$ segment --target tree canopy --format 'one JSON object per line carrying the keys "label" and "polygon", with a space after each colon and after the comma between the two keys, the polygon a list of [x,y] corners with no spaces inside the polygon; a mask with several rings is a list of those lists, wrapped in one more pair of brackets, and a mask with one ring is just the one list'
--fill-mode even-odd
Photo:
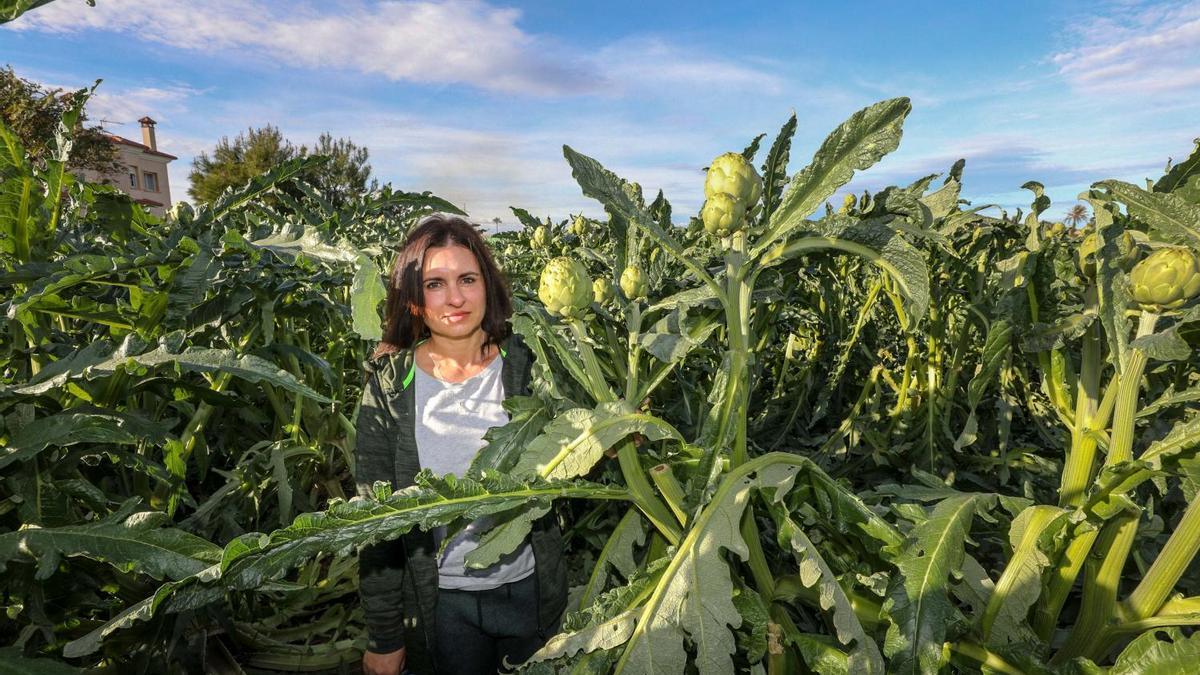
{"label": "tree canopy", "polygon": [[298,157],[318,155],[328,157],[328,161],[307,173],[304,178],[335,205],[345,203],[375,187],[368,161],[370,151],[345,138],[334,138],[330,133],[323,133],[311,149],[305,145],[297,146],[283,136],[279,128],[269,124],[260,128],[250,128],[233,139],[223,136],[211,153],[202,153],[195,158],[189,178],[191,183],[189,194],[196,202],[205,203],[214,200],[227,188],[239,186],[284,161]]}
{"label": "tree canopy", "polygon": [[[40,163],[53,144],[63,114],[71,105],[79,92],[68,92],[58,88],[51,88],[19,76],[10,65],[0,69],[0,119],[21,141],[32,161]],[[74,141],[70,162],[70,169],[91,169],[105,173],[113,173],[118,167],[115,149],[101,128],[94,126],[86,126],[86,111],[73,133]]]}

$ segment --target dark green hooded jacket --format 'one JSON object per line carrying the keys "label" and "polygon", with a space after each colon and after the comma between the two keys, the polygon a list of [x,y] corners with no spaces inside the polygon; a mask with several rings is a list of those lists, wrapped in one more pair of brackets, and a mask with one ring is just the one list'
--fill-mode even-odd
{"label": "dark green hooded jacket", "polygon": [[[434,621],[438,586],[436,551],[431,533],[415,529],[399,539],[364,547],[359,556],[360,597],[368,632],[368,650],[381,654],[406,647],[407,667],[417,674],[436,673]],[[412,383],[414,363],[411,349],[370,360],[357,422],[355,478],[359,495],[369,495],[375,481],[391,481],[394,490],[410,486],[420,468],[415,437],[415,398]],[[530,537],[536,563],[535,574],[539,596],[538,619],[543,639],[556,633],[566,604],[566,574],[562,556],[561,532],[552,512],[536,522]],[[519,337],[514,335],[502,343],[502,382],[506,396],[529,394],[532,355]]]}

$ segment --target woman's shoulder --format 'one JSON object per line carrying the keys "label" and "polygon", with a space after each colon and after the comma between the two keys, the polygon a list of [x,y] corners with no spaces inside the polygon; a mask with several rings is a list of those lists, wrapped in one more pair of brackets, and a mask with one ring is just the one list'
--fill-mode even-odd
{"label": "woman's shoulder", "polygon": [[384,390],[391,388],[397,380],[410,370],[413,357],[413,349],[396,349],[382,352],[378,351],[371,355],[363,365],[368,379],[377,379]]}

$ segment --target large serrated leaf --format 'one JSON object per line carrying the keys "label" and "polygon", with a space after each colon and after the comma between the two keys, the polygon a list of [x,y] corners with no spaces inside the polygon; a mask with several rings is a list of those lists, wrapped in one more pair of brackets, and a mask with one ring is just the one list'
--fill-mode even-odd
{"label": "large serrated leaf", "polygon": [[37,579],[47,579],[56,569],[62,557],[82,556],[107,563],[126,571],[137,571],[157,579],[182,579],[195,574],[219,559],[221,549],[207,540],[177,529],[160,527],[167,521],[166,515],[159,512],[136,511],[139,500],[132,498],[124,503],[116,512],[97,522],[53,528],[28,528],[0,535],[0,570],[5,563],[15,561],[36,561],[38,565]]}
{"label": "large serrated leaf", "polygon": [[358,498],[334,505],[325,511],[299,515],[290,526],[265,534],[249,534],[235,539],[226,546],[222,558],[221,583],[229,588],[240,589],[256,588],[316,555],[325,554],[344,554],[369,544],[395,539],[417,526],[425,530],[459,520],[466,522],[536,503],[547,504],[557,498],[625,499],[625,490],[582,482],[522,483],[495,472],[487,472],[478,480],[450,476],[438,478],[424,470],[416,476],[416,485],[394,493],[385,488],[376,492],[377,499]]}
{"label": "large serrated leaf", "polygon": [[888,672],[936,674],[942,666],[943,649],[948,625],[954,616],[954,608],[947,593],[949,579],[959,568],[964,556],[964,544],[981,495],[961,495],[948,498],[936,505],[928,518],[913,529],[910,544],[894,562],[900,574],[893,578],[885,608],[891,619],[884,651],[890,660]]}
{"label": "large serrated leaf", "polygon": [[871,674],[884,672],[884,661],[874,641],[868,636],[832,570],[812,542],[795,521],[777,503],[772,505],[772,513],[777,525],[777,539],[781,545],[791,549],[799,566],[799,576],[802,584],[809,588],[819,584],[819,602],[821,609],[830,614],[835,635],[842,647],[847,649],[848,665],[850,672]]}
{"label": "large serrated leaf", "polygon": [[1126,205],[1129,215],[1148,224],[1159,237],[1173,243],[1189,246],[1194,249],[1200,248],[1200,207],[1189,203],[1177,195],[1158,192],[1150,192],[1128,183],[1115,180],[1109,180],[1095,184],[1110,191],[1114,199]]}
{"label": "large serrated leaf", "polygon": [[1182,162],[1173,165],[1153,186],[1153,192],[1170,193],[1176,192],[1186,187],[1192,180],[1200,176],[1200,139],[1196,139],[1192,154]]}
{"label": "large serrated leaf", "polygon": [[[1186,638],[1178,628],[1148,630],[1124,648],[1107,675],[1182,675],[1194,673],[1200,660],[1200,632]],[[1158,640],[1159,633],[1166,633],[1170,641]]]}
{"label": "large serrated leaf", "polygon": [[331,402],[329,398],[313,390],[285,370],[253,354],[239,354],[233,350],[192,347],[176,353],[172,351],[164,344],[149,352],[139,353],[139,346],[135,340],[129,339],[114,351],[100,340],[72,355],[66,367],[44,369],[30,384],[10,390],[20,394],[32,395],[44,393],[78,379],[89,379],[110,375],[120,368],[132,365],[152,368],[169,364],[184,371],[227,373],[250,382],[266,382],[323,403]]}
{"label": "large serrated leaf", "polygon": [[906,327],[911,329],[926,316],[930,300],[929,274],[924,255],[894,229],[877,220],[861,221],[850,216],[836,215],[808,225],[809,230],[793,231],[790,239],[764,252],[757,262],[760,269],[810,253],[825,251],[837,251],[860,256],[878,267],[893,279],[905,304]]}
{"label": "large serrated leaf", "polygon": [[381,279],[380,271],[369,256],[360,253],[356,260],[357,266],[350,291],[351,300],[352,330],[365,340],[377,341],[382,339],[382,323],[378,305],[386,299],[387,291]]}
{"label": "large serrated leaf", "polygon": [[36,456],[48,447],[63,447],[81,443],[96,444],[134,445],[143,440],[157,442],[166,437],[167,429],[151,421],[133,414],[121,413],[95,408],[75,408],[39,419],[18,429],[9,442],[0,451],[0,470],[15,461],[25,461]]}
{"label": "large serrated leaf", "polygon": [[850,181],[855,171],[868,168],[899,146],[904,119],[911,110],[911,103],[906,97],[880,101],[855,113],[828,136],[815,154],[811,163],[793,177],[779,207],[771,216],[768,230],[756,244],[751,254],[753,258],[797,227],[840,187]]}
{"label": "large serrated leaf", "polygon": [[682,436],[666,422],[652,415],[630,411],[622,401],[601,404],[594,409],[576,408],[562,413],[544,428],[542,434],[531,442],[510,472],[517,477],[538,476],[549,479],[571,478],[587,474],[600,459],[606,450],[633,433],[639,433],[652,441],[671,439],[682,441]]}
{"label": "large serrated leaf", "polygon": [[805,459],[783,453],[772,453],[756,458],[725,475],[712,499],[689,524],[690,528],[672,556],[656,588],[644,605],[636,627],[625,646],[614,673],[685,673],[689,660],[683,643],[688,642],[695,646],[694,666],[700,674],[732,672],[735,642],[730,629],[740,626],[741,617],[732,601],[733,586],[722,549],[743,559],[750,555],[740,531],[740,521],[753,490],[761,490],[779,498],[790,490],[801,468],[820,471]]}

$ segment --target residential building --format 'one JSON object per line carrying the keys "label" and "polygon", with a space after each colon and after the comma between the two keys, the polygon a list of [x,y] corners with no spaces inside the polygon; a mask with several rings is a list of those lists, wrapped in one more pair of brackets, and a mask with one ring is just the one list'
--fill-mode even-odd
{"label": "residential building", "polygon": [[156,122],[148,116],[140,119],[142,138],[141,143],[109,133],[109,140],[114,144],[119,163],[123,168],[122,172],[115,174],[101,174],[92,170],[84,170],[83,175],[85,180],[113,185],[119,188],[138,203],[146,206],[149,211],[161,217],[172,204],[167,165],[178,157],[160,151],[157,147],[155,128]]}

